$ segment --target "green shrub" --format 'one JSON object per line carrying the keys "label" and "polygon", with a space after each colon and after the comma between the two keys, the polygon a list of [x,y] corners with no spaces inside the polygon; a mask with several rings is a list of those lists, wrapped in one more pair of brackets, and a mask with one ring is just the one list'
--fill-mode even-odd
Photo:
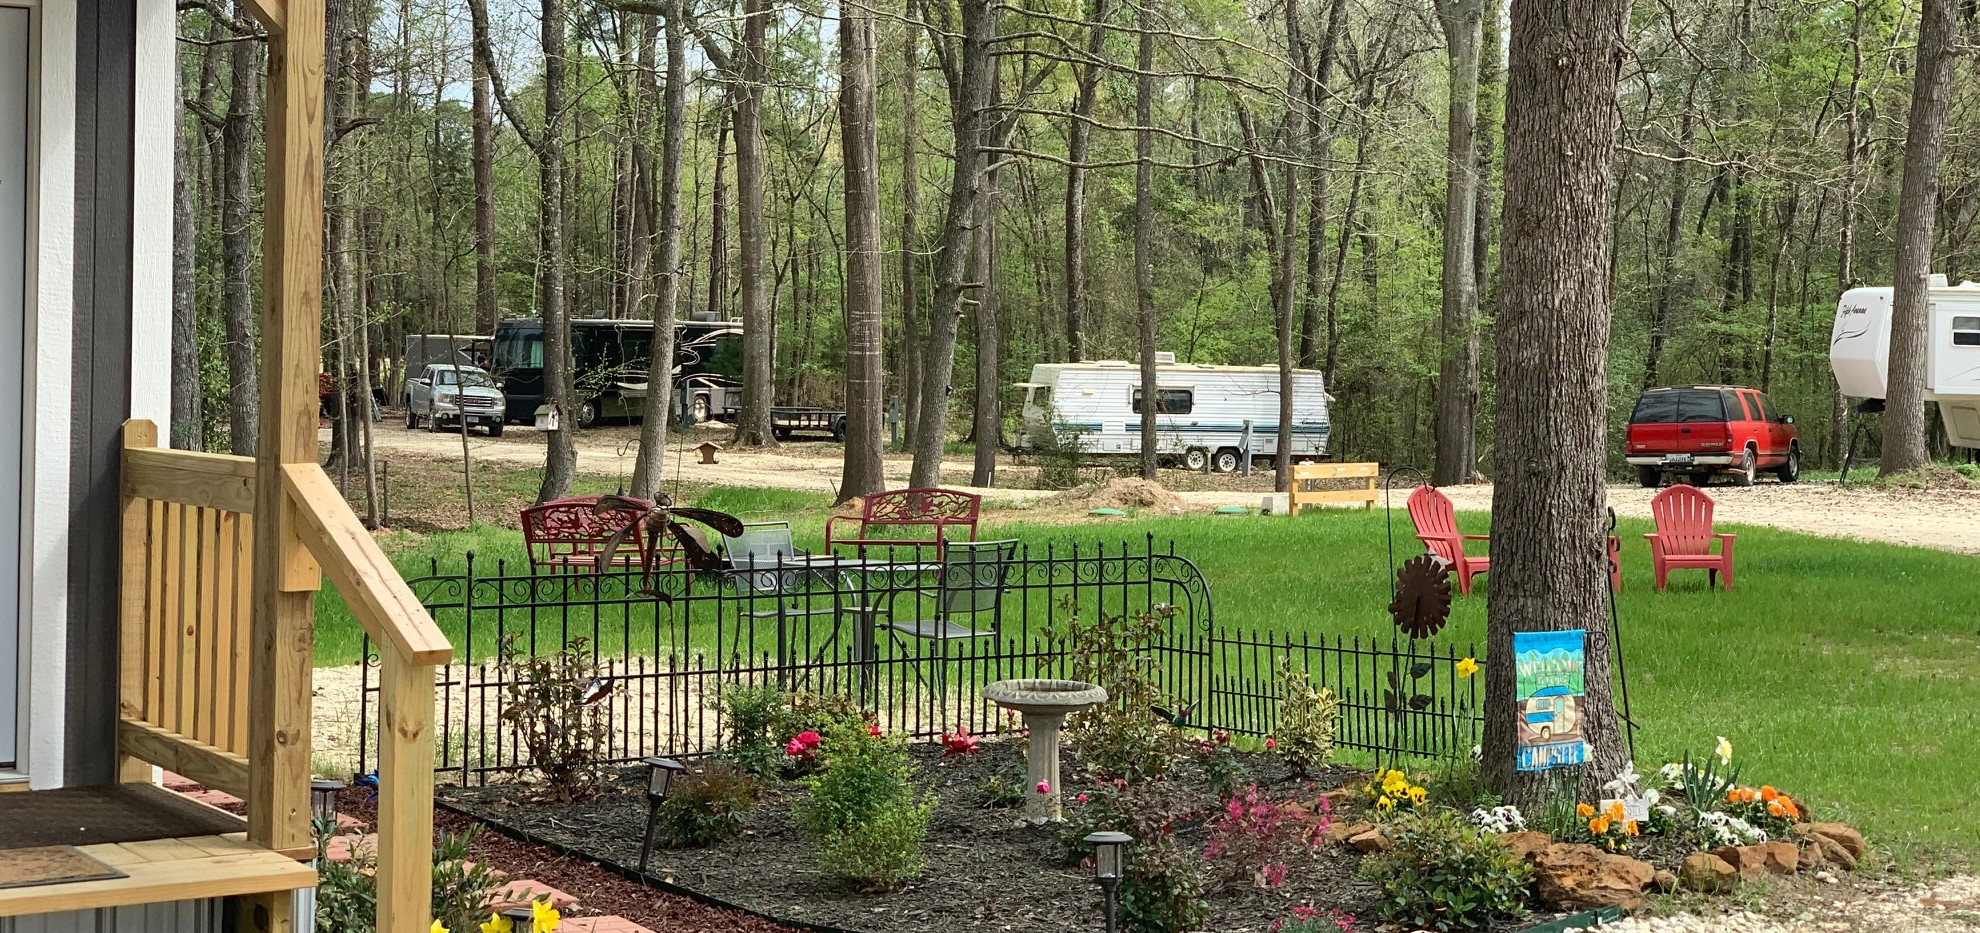
{"label": "green shrub", "polygon": [[1385,828],[1393,847],[1366,857],[1360,869],[1363,878],[1376,884],[1383,895],[1378,908],[1383,917],[1414,927],[1445,931],[1480,929],[1522,914],[1531,869],[1508,852],[1499,841],[1464,822],[1458,815],[1447,810],[1398,816]]}
{"label": "green shrub", "polygon": [[655,838],[663,846],[669,848],[700,848],[714,845],[733,837],[742,831],[745,816],[756,803],[757,784],[750,774],[730,762],[717,760],[683,782],[684,786],[670,796],[658,811]]}
{"label": "green shrub", "polygon": [[515,730],[552,797],[566,803],[592,796],[601,775],[600,757],[609,740],[602,701],[610,694],[609,683],[603,680],[586,638],[574,638],[553,654],[532,656],[513,633],[502,640],[498,669],[506,684],[506,702],[500,713],[501,722]]}
{"label": "green shrub", "polygon": [[1174,837],[1173,826],[1190,815],[1187,805],[1162,792],[1163,784],[1130,785],[1118,778],[1076,798],[1069,806],[1056,836],[1066,861],[1074,863],[1092,854],[1084,838],[1097,831],[1124,831],[1136,839],[1128,848],[1126,869],[1119,888],[1121,929],[1130,933],[1177,933],[1198,929],[1208,920],[1208,904],[1203,898],[1205,887],[1202,861]]}
{"label": "green shrub", "polygon": [[726,685],[718,701],[726,733],[718,755],[749,774],[761,778],[791,776],[809,771],[811,762],[795,761],[785,751],[792,737],[807,731],[823,733],[835,724],[864,724],[869,721],[853,697],[843,694],[824,695],[805,692],[792,693],[772,684]]}
{"label": "green shrub", "polygon": [[1051,430],[1034,432],[1031,438],[1035,445],[1039,466],[1039,487],[1046,489],[1070,489],[1080,485],[1082,469],[1085,465],[1084,438],[1088,432],[1078,425],[1053,419]]}
{"label": "green shrub", "polygon": [[1304,777],[1315,773],[1330,759],[1336,729],[1339,701],[1330,689],[1314,689],[1307,670],[1293,667],[1290,658],[1281,659],[1278,675],[1282,689],[1277,724],[1271,736],[1276,754],[1284,760],[1296,775]]}
{"label": "green shrub", "polygon": [[819,771],[804,779],[812,794],[796,806],[795,815],[799,828],[818,849],[825,872],[865,891],[887,890],[919,875],[925,865],[921,850],[936,803],[935,797],[917,795],[912,783],[913,774],[904,739],[872,734],[864,724],[830,723],[818,747]]}
{"label": "green shrub", "polygon": [[[434,917],[451,930],[472,930],[487,917],[485,906],[504,882],[489,865],[469,861],[469,850],[481,827],[475,826],[460,834],[441,831],[433,851],[431,904]],[[316,911],[313,926],[315,933],[377,933],[376,853],[369,845],[356,845],[345,862],[319,861]]]}
{"label": "green shrub", "polygon": [[[1135,616],[1101,616],[1090,624],[1073,615],[1051,635],[1063,640],[1066,668],[1071,679],[1098,684],[1106,689],[1110,701],[1075,715],[1070,733],[1072,751],[1097,778],[1139,782],[1162,778],[1185,758],[1189,744],[1180,729],[1154,711],[1171,706],[1159,683],[1160,664],[1154,652],[1174,612],[1164,605],[1155,611]],[[1187,710],[1175,715],[1187,719]]]}

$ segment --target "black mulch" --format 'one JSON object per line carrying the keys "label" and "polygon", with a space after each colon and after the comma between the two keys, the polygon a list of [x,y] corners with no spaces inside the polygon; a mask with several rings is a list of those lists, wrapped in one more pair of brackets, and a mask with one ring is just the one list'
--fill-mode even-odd
{"label": "black mulch", "polygon": [[[1101,898],[1090,868],[1064,862],[1052,831],[1021,824],[1018,809],[983,809],[975,799],[988,777],[1013,773],[1019,764],[1014,745],[998,742],[972,757],[940,759],[939,748],[918,745],[913,752],[921,783],[941,798],[924,850],[929,866],[921,878],[896,892],[874,895],[849,892],[820,873],[814,850],[795,827],[790,806],[805,793],[801,785],[784,784],[765,790],[742,835],[711,849],[655,851],[648,872],[661,881],[781,920],[863,933],[918,933],[985,930],[1044,933],[1097,929]],[[534,836],[605,862],[634,866],[645,821],[644,768],[623,771],[605,792],[585,803],[563,806],[543,804],[523,785],[440,789],[441,799],[497,829]],[[1260,891],[1244,881],[1215,886],[1209,897],[1213,917],[1205,929],[1228,933],[1265,930],[1295,904],[1335,907],[1365,919],[1360,928],[1372,931],[1376,889],[1354,877],[1362,856],[1342,846],[1327,845],[1293,865],[1288,881],[1276,891]],[[1308,785],[1293,779],[1275,759],[1246,755],[1249,771],[1269,797],[1311,803],[1320,793],[1365,775],[1334,769]],[[1177,791],[1206,812],[1218,805],[1215,795],[1193,774],[1177,781]],[[1200,852],[1207,838],[1200,824],[1178,828],[1182,842]],[[1498,929],[1517,930],[1559,915],[1537,914]],[[1065,790],[1068,798],[1090,788],[1075,780]],[[1067,761],[1063,773],[1077,773],[1076,763]]]}

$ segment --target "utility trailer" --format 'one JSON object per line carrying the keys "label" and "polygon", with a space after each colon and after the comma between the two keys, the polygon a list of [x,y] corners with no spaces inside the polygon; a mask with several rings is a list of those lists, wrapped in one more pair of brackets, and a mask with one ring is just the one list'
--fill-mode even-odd
{"label": "utility trailer", "polygon": [[[1190,470],[1238,471],[1246,454],[1254,458],[1274,457],[1279,449],[1280,372],[1276,367],[1174,363],[1172,354],[1158,353],[1156,403],[1159,454]],[[1141,451],[1141,407],[1144,397],[1139,364],[1124,361],[1035,364],[1030,381],[1016,385],[1023,392],[1022,425],[1016,444],[1021,451],[1049,447],[1067,432],[1078,437],[1082,452],[1093,455],[1132,456]],[[1294,460],[1317,460],[1326,457],[1331,426],[1322,373],[1311,370],[1293,370],[1293,417],[1289,442]]]}
{"label": "utility trailer", "polygon": [[[1949,287],[1944,275],[1934,275],[1928,290],[1928,339],[1926,400],[1937,402],[1950,444],[1980,449],[1980,283],[1968,282]],[[1832,331],[1830,359],[1839,388],[1847,396],[1881,401],[1886,398],[1894,290],[1888,286],[1850,289],[1841,298]]]}
{"label": "utility trailer", "polygon": [[789,440],[798,432],[828,434],[834,441],[843,441],[846,429],[846,412],[810,407],[773,407],[771,413],[773,434],[779,440]]}

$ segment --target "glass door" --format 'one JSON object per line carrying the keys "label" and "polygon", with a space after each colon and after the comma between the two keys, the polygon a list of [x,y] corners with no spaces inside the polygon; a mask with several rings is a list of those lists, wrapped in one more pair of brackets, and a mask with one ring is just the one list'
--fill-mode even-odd
{"label": "glass door", "polygon": [[27,162],[29,101],[29,10],[0,5],[0,378],[12,376],[12,387],[0,382],[0,769],[17,763],[21,671],[20,662],[22,629],[19,595],[23,413],[23,338],[27,306],[28,192]]}

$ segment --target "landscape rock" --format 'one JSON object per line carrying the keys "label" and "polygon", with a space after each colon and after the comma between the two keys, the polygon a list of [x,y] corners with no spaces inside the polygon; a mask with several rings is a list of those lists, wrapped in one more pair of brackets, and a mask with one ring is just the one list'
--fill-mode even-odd
{"label": "landscape rock", "polygon": [[1866,840],[1859,831],[1843,823],[1827,822],[1829,823],[1811,823],[1797,825],[1796,830],[1800,832],[1801,826],[1808,826],[1807,831],[1833,840],[1849,853],[1853,860],[1860,861],[1868,851]]}
{"label": "landscape rock", "polygon": [[1702,893],[1718,893],[1729,891],[1734,885],[1738,877],[1736,868],[1718,855],[1702,851],[1690,854],[1683,861],[1677,874],[1680,885],[1687,890]]}
{"label": "landscape rock", "polygon": [[1535,890],[1543,902],[1559,910],[1584,910],[1614,905],[1633,911],[1641,906],[1643,891],[1654,881],[1655,869],[1649,864],[1629,857],[1607,853],[1591,845],[1554,843],[1532,855]]}
{"label": "landscape rock", "polygon": [[1659,869],[1654,873],[1651,886],[1660,892],[1668,893],[1677,889],[1679,882],[1678,876],[1669,870]]}
{"label": "landscape rock", "polygon": [[1375,824],[1364,820],[1352,822],[1336,821],[1330,823],[1326,832],[1327,841],[1337,843],[1345,843],[1355,837],[1376,829]]}
{"label": "landscape rock", "polygon": [[1818,865],[1832,865],[1847,871],[1855,871],[1859,860],[1840,842],[1828,836],[1811,832],[1802,836],[1801,854],[1804,859],[1803,870]]}
{"label": "landscape rock", "polygon": [[1798,857],[1792,844],[1781,842],[1769,842],[1748,846],[1728,846],[1715,850],[1711,853],[1733,867],[1743,881],[1754,881],[1776,876],[1793,874],[1798,864]]}
{"label": "landscape rock", "polygon": [[1501,833],[1497,838],[1514,857],[1524,862],[1530,862],[1535,854],[1546,849],[1553,841],[1546,832],[1529,831]]}
{"label": "landscape rock", "polygon": [[1348,844],[1358,851],[1365,853],[1385,851],[1391,847],[1391,842],[1378,827],[1348,838]]}

